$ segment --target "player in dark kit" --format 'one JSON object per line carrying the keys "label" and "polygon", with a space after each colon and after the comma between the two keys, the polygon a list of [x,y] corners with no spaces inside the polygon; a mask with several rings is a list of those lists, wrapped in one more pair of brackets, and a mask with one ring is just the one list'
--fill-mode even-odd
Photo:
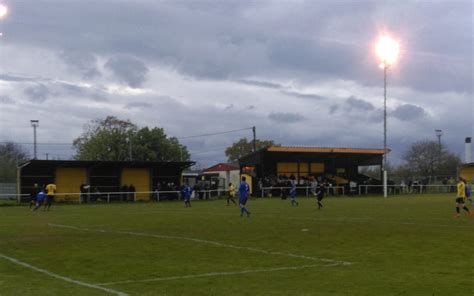
{"label": "player in dark kit", "polygon": [[316,194],[317,202],[319,211],[323,206],[322,201],[324,197],[325,191],[326,189],[322,183],[317,187]]}
{"label": "player in dark kit", "polygon": [[245,212],[247,215],[247,217],[250,217],[250,212],[247,210],[246,205],[247,202],[250,189],[248,183],[246,183],[246,178],[244,175],[242,178],[242,182],[240,183],[239,190],[239,203],[241,210],[241,218]]}

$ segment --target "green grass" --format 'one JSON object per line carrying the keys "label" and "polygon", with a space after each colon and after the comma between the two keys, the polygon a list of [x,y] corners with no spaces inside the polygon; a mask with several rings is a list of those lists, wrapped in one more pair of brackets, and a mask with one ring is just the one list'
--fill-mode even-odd
{"label": "green grass", "polygon": [[[50,212],[30,212],[27,207],[0,207],[0,254],[61,276],[91,284],[130,281],[109,285],[104,287],[132,295],[467,295],[474,295],[474,218],[453,219],[454,209],[454,197],[450,195],[425,195],[421,196],[403,196],[386,199],[380,197],[356,198],[328,198],[324,200],[325,208],[318,212],[314,199],[299,198],[299,207],[291,208],[289,200],[271,199],[249,200],[248,207],[252,213],[251,218],[240,218],[238,207],[225,205],[225,200],[192,203],[192,208],[185,208],[179,202],[79,205],[55,205]],[[64,281],[0,258],[0,295],[108,295],[105,291]],[[82,229],[58,227],[51,224],[78,227]],[[318,258],[312,260],[287,254]],[[162,280],[142,282],[142,280],[158,278]]]}

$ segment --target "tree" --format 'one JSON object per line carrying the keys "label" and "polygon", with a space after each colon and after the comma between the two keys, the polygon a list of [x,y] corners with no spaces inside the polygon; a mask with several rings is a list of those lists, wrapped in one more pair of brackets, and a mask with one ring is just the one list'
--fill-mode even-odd
{"label": "tree", "polygon": [[190,156],[186,147],[182,146],[176,138],[168,138],[162,128],[151,128],[145,127],[140,129],[128,120],[121,120],[113,116],[109,116],[104,119],[97,119],[86,125],[83,134],[74,140],[73,144],[77,153],[75,157],[78,160],[89,160],[122,161],[130,160],[141,161],[184,161],[189,160]]}
{"label": "tree", "polygon": [[18,164],[26,161],[29,159],[29,155],[18,145],[13,143],[7,143],[3,144],[0,144],[0,182],[9,183],[16,182],[17,168]]}
{"label": "tree", "polygon": [[416,142],[407,150],[403,156],[404,164],[405,169],[410,171],[412,175],[416,175],[423,177],[441,175],[456,175],[457,167],[462,163],[457,155],[451,153],[445,148],[443,144],[439,145],[436,141],[424,140]]}
{"label": "tree", "polygon": [[[228,161],[232,163],[237,163],[238,159],[252,152],[253,152],[253,141],[248,141],[247,138],[243,138],[238,141],[234,143],[229,147],[226,148],[225,153],[228,158]],[[260,140],[256,139],[256,146],[257,150],[271,146],[279,146],[279,144],[275,144],[273,140]]]}

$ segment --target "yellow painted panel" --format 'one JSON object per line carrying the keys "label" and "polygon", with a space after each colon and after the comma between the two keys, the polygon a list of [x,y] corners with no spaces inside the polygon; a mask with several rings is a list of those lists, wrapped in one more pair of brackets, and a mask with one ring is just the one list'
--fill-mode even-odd
{"label": "yellow painted panel", "polygon": [[[127,184],[127,186],[134,185],[136,192],[151,192],[150,181],[150,173],[149,169],[145,168],[125,168],[122,170],[121,181],[121,185]],[[147,193],[136,193],[136,200],[149,200],[151,195]]]}
{"label": "yellow painted panel", "polygon": [[[247,174],[241,174],[240,181],[244,175],[246,178],[246,182],[248,183],[250,190],[250,194],[254,193],[253,192],[252,183],[252,176],[251,176]],[[237,185],[237,189],[238,191],[238,187]]]}
{"label": "yellow painted panel", "polygon": [[460,176],[467,180],[468,183],[470,184],[474,184],[474,167],[463,167],[460,172]]}
{"label": "yellow painted panel", "polygon": [[324,169],[325,169],[324,163],[311,163],[311,173],[324,173]]}
{"label": "yellow painted panel", "polygon": [[54,198],[59,201],[70,200],[75,201],[79,201],[80,195],[80,186],[87,183],[87,173],[85,168],[56,168],[55,181],[57,188],[57,196]]}
{"label": "yellow painted panel", "polygon": [[300,174],[303,173],[308,173],[309,171],[309,164],[307,163],[299,163],[299,170]]}
{"label": "yellow painted panel", "polygon": [[280,162],[278,163],[277,164],[277,175],[292,175],[290,174],[296,175],[298,170],[298,163],[294,162]]}

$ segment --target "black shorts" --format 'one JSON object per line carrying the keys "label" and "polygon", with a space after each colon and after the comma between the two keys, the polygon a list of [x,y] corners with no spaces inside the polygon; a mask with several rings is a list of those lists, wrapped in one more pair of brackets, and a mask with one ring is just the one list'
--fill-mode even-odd
{"label": "black shorts", "polygon": [[54,200],[54,196],[52,195],[47,195],[46,199],[47,203],[52,203]]}
{"label": "black shorts", "polygon": [[464,204],[465,202],[464,198],[460,197],[458,198],[456,198],[456,203]]}

